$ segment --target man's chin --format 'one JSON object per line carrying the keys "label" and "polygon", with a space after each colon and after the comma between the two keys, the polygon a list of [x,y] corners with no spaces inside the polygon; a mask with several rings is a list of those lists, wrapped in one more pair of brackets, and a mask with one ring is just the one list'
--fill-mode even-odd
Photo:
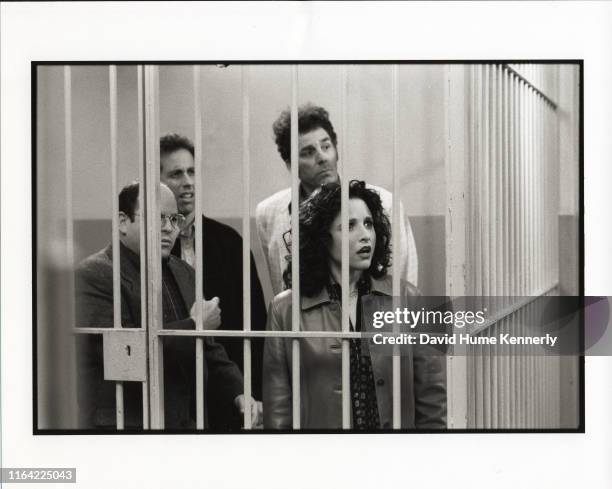
{"label": "man's chin", "polygon": [[186,205],[178,209],[178,212],[182,214],[182,215],[186,217],[187,216],[193,212],[195,207],[193,204],[188,204],[190,205]]}
{"label": "man's chin", "polygon": [[321,178],[319,185],[320,186],[327,184],[335,183],[339,183],[339,177],[337,173],[333,174],[325,175]]}

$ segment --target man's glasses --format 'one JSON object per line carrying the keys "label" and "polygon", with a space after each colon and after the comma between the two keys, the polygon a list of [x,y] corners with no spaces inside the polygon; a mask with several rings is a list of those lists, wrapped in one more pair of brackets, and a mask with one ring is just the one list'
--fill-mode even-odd
{"label": "man's glasses", "polygon": [[161,217],[161,227],[163,228],[166,222],[169,221],[173,228],[178,229],[182,226],[186,219],[184,215],[178,213],[169,215],[161,214],[160,219]]}
{"label": "man's glasses", "polygon": [[[161,228],[163,228],[166,222],[170,222],[171,226],[175,229],[180,228],[186,220],[185,216],[179,213],[169,215],[161,214],[160,219]],[[135,213],[135,216],[141,214]]]}

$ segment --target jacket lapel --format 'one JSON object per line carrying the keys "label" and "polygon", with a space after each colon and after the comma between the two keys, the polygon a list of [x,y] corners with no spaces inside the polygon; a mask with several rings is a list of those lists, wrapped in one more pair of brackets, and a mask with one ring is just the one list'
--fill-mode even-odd
{"label": "jacket lapel", "polygon": [[187,308],[189,310],[195,301],[195,284],[192,283],[195,277],[189,273],[189,265],[182,266],[180,260],[171,255],[170,257],[168,265],[174,277],[179,288]]}

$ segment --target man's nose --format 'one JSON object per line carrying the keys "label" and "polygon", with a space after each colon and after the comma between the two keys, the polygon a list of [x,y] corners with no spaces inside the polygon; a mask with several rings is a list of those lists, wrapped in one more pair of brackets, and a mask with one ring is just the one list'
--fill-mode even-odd
{"label": "man's nose", "polygon": [[189,186],[189,187],[193,186],[194,182],[194,177],[188,173],[184,173],[183,176],[181,184],[184,186]]}
{"label": "man's nose", "polygon": [[319,147],[316,152],[316,159],[317,163],[325,163],[327,160],[327,154]]}
{"label": "man's nose", "polygon": [[161,230],[162,232],[167,234],[172,233],[174,229],[172,223],[171,223],[169,218],[165,217],[162,220],[161,226]]}

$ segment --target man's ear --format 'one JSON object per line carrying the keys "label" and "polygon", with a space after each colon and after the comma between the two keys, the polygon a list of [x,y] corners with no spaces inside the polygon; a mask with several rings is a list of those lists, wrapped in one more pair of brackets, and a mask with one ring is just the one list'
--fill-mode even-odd
{"label": "man's ear", "polygon": [[125,235],[127,231],[127,227],[131,221],[131,220],[128,215],[121,211],[119,213],[119,231],[121,235]]}

